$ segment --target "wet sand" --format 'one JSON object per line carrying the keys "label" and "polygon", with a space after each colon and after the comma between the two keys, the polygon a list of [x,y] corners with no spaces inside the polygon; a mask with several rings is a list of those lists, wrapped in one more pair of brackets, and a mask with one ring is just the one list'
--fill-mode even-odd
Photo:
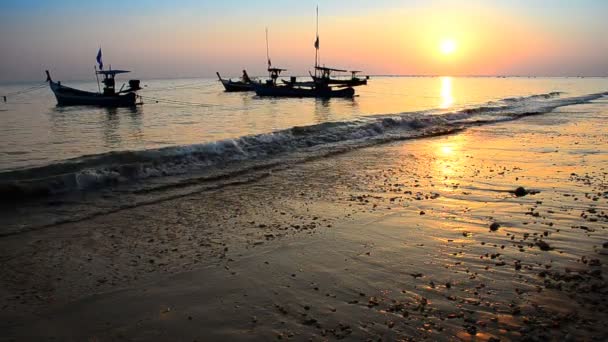
{"label": "wet sand", "polygon": [[[608,173],[607,100],[563,108],[549,114],[469,129],[452,135],[400,142],[357,150],[284,169],[255,181],[221,188],[0,239],[0,327],[3,340],[81,340],[102,341],[127,340],[383,340],[607,340],[608,334],[606,267],[608,251]],[[527,191],[514,193],[521,185]]]}

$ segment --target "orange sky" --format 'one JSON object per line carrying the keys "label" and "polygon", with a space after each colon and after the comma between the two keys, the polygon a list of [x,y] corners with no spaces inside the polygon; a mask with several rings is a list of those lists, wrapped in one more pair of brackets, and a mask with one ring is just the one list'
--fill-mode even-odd
{"label": "orange sky", "polygon": [[[264,74],[266,65],[265,28],[269,28],[271,58],[274,64],[289,69],[292,74],[305,75],[314,63],[315,1],[265,1],[253,3],[235,0],[220,3],[207,1],[181,1],[175,4],[152,0],[121,3],[121,10],[106,18],[95,14],[106,6],[111,10],[118,7],[103,3],[102,8],[69,0],[63,0],[52,4],[32,0],[16,2],[10,1],[0,15],[0,60],[0,81],[39,79],[43,70],[48,68],[63,79],[89,79],[97,49],[102,46],[105,64],[132,69],[141,77],[213,76],[216,70],[227,76],[237,76],[244,67],[252,74]],[[608,2],[587,0],[469,1],[465,5],[460,1],[347,1],[337,0],[320,4],[321,62],[331,66],[364,70],[370,74],[442,75],[608,75],[608,69],[608,24],[603,15],[608,12]],[[447,55],[440,52],[440,42],[447,39],[454,40],[457,50]]]}

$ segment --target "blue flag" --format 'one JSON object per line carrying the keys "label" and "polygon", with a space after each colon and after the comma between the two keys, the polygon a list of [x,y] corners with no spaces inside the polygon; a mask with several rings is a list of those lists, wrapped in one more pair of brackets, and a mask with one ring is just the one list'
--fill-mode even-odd
{"label": "blue flag", "polygon": [[98,53],[96,57],[97,62],[99,65],[99,69],[102,70],[103,70],[102,53],[101,49],[100,47]]}

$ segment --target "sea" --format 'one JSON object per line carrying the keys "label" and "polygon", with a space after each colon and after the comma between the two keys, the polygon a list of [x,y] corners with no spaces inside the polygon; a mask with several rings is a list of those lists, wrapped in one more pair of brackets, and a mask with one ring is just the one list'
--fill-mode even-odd
{"label": "sea", "polygon": [[[417,139],[460,131],[474,125],[488,125],[551,112],[558,107],[586,103],[608,96],[608,78],[478,77],[416,77],[376,76],[369,79],[368,86],[356,87],[356,96],[351,99],[261,98],[250,92],[227,93],[216,79],[203,78],[142,80],[141,103],[132,108],[59,107],[49,87],[39,83],[0,85],[0,96],[7,95],[6,102],[0,101],[0,199],[17,205],[3,207],[3,235],[61,222],[77,220],[104,212],[199,191],[211,187],[221,187],[228,183],[252,181],[270,172],[312,159],[330,157],[334,154],[398,140]],[[97,82],[67,82],[63,85],[96,92]],[[41,213],[39,219],[28,214],[27,223],[22,216],[34,206]]]}

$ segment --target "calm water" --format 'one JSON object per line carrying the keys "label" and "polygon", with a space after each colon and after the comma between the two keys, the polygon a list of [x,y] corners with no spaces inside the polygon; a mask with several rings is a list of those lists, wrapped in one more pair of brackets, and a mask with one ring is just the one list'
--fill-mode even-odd
{"label": "calm water", "polygon": [[[168,146],[198,144],[254,134],[266,133],[297,126],[302,126],[333,121],[349,121],[371,115],[431,110],[442,112],[477,106],[505,98],[561,91],[566,97],[608,91],[608,78],[464,78],[436,77],[373,77],[368,86],[357,88],[357,97],[351,100],[279,99],[256,98],[252,93],[225,93],[220,83],[213,79],[144,80],[146,87],[140,94],[146,97],[143,105],[133,109],[109,109],[82,107],[57,107],[50,89],[44,88],[30,93],[9,97],[7,103],[0,104],[0,170],[5,171],[44,165],[71,158],[114,151],[143,150]],[[63,82],[69,86],[96,91],[94,82]],[[31,85],[0,86],[0,95],[22,89]],[[167,102],[166,100],[188,102],[182,104]],[[158,102],[149,98],[158,98]]]}

